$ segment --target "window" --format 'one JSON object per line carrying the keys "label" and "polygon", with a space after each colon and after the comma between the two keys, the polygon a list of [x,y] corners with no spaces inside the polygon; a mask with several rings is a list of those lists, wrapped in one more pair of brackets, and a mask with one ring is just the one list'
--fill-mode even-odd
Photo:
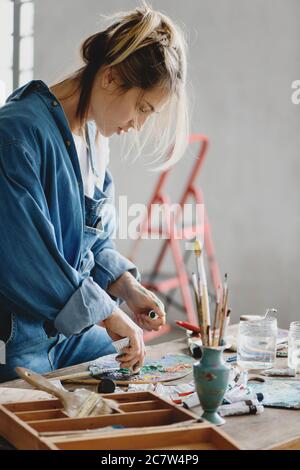
{"label": "window", "polygon": [[20,86],[33,78],[34,52],[33,36],[34,18],[34,0],[0,0],[0,106],[5,100],[12,90]]}

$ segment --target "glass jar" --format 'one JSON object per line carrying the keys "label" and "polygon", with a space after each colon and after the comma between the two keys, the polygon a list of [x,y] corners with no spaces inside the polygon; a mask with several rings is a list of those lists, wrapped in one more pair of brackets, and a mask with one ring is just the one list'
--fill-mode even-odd
{"label": "glass jar", "polygon": [[241,321],[239,325],[239,332],[237,352],[237,362],[240,367],[247,369],[264,369],[271,368],[275,365],[276,355],[277,331],[277,319],[271,316],[267,316],[255,321]]}
{"label": "glass jar", "polygon": [[296,321],[291,323],[289,328],[288,343],[288,364],[289,368],[294,369],[295,369],[296,373],[300,373],[300,321]]}

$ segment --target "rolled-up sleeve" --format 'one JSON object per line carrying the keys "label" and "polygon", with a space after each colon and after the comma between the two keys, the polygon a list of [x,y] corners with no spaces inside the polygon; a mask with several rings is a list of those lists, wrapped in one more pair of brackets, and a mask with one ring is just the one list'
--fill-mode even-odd
{"label": "rolled-up sleeve", "polygon": [[109,317],[115,307],[115,303],[108,294],[95,283],[91,277],[87,277],[82,283],[56,317],[54,324],[56,329],[67,337],[68,337],[74,334],[79,334],[88,327],[97,323]]}
{"label": "rolled-up sleeve", "polygon": [[111,315],[115,306],[113,299],[90,277],[83,278],[66,260],[57,245],[54,227],[51,221],[45,194],[39,178],[39,169],[32,150],[25,142],[14,141],[0,145],[0,208],[1,232],[0,255],[1,262],[0,271],[0,294],[1,302],[9,304],[16,312],[52,321],[58,331],[68,337],[74,334],[78,334],[90,326],[105,319]]}
{"label": "rolled-up sleeve", "polygon": [[110,284],[114,282],[123,274],[128,271],[138,280],[140,280],[140,274],[136,266],[129,260],[117,251],[112,240],[107,239],[105,242],[93,248],[95,262],[95,266],[92,273],[94,279],[103,289],[107,290]]}

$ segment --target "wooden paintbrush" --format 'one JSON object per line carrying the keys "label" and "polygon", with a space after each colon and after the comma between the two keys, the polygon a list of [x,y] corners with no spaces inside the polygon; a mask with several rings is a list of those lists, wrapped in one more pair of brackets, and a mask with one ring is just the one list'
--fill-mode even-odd
{"label": "wooden paintbrush", "polygon": [[212,346],[216,346],[216,333],[219,319],[218,317],[219,313],[219,309],[221,298],[221,287],[219,284],[217,291],[216,304],[214,316],[213,329]]}
{"label": "wooden paintbrush", "polygon": [[204,338],[206,347],[211,345],[210,330],[210,314],[208,292],[207,287],[207,283],[205,269],[204,265],[202,248],[199,240],[196,240],[194,244],[194,250],[196,258],[196,263],[198,279],[199,279],[201,304],[203,317]]}
{"label": "wooden paintbrush", "polygon": [[204,338],[205,335],[203,329],[203,316],[200,293],[198,289],[198,281],[197,277],[195,273],[194,274],[193,272],[192,277],[194,292],[196,307],[198,318],[199,325],[201,337]]}
{"label": "wooden paintbrush", "polygon": [[226,313],[226,315],[224,323],[223,334],[221,340],[221,341],[226,342],[228,326],[229,326],[230,319],[231,309],[228,309]]}
{"label": "wooden paintbrush", "polygon": [[222,342],[224,341],[224,329],[226,321],[228,298],[228,276],[226,272],[225,277],[223,292],[223,295],[221,313],[220,325],[219,336],[219,343],[218,341],[219,346],[222,346]]}
{"label": "wooden paintbrush", "polygon": [[21,367],[16,367],[16,371],[19,376],[37,389],[45,391],[55,396],[60,399],[68,416],[73,418],[90,416],[94,416],[106,414],[111,414],[119,410],[117,403],[109,399],[105,399],[100,395],[85,389],[79,389],[72,392],[59,389],[43,376],[25,368]]}

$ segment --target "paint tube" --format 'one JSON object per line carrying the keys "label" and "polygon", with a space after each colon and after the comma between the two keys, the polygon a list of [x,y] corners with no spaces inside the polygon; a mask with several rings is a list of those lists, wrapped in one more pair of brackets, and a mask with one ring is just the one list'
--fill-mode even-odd
{"label": "paint tube", "polygon": [[175,386],[165,386],[169,388],[171,397],[177,398],[184,397],[189,395],[195,392],[195,387],[193,383],[191,384],[179,384]]}
{"label": "paint tube", "polygon": [[193,383],[183,384],[179,384],[175,386],[168,385],[164,385],[160,383],[158,383],[155,388],[155,392],[160,396],[165,399],[172,401],[177,404],[181,404],[183,400],[183,397],[189,396],[190,394],[194,393],[195,389],[195,387]]}
{"label": "paint tube", "polygon": [[246,401],[234,403],[226,405],[223,405],[218,408],[218,412],[222,417],[229,416],[249,414],[260,414],[264,411],[264,407],[257,401],[259,400],[246,400]]}
{"label": "paint tube", "polygon": [[188,346],[191,354],[193,358],[198,359],[200,359],[202,356],[202,343],[201,339],[197,340],[194,340],[190,338],[188,338]]}
{"label": "paint tube", "polygon": [[126,337],[112,343],[118,353],[123,350],[123,349],[129,345],[129,339],[130,338]]}
{"label": "paint tube", "polygon": [[155,320],[159,317],[158,316],[157,313],[153,310],[152,310],[148,312],[148,315],[150,319]]}
{"label": "paint tube", "polygon": [[171,394],[172,390],[170,389],[171,388],[160,383],[158,383],[155,388],[155,393],[162,398],[170,402],[172,402]]}
{"label": "paint tube", "polygon": [[197,392],[195,392],[190,395],[186,397],[182,400],[183,407],[187,409],[193,408],[197,406],[200,406],[200,401]]}
{"label": "paint tube", "polygon": [[143,392],[150,391],[154,391],[155,387],[154,384],[150,383],[148,384],[129,384],[128,387],[128,391],[132,392],[145,391]]}
{"label": "paint tube", "polygon": [[231,362],[236,363],[237,361],[237,355],[233,355],[235,356],[231,356],[226,359],[227,364],[228,363],[233,363]]}
{"label": "paint tube", "polygon": [[253,393],[249,388],[244,386],[245,385],[239,385],[226,392],[224,398],[225,404],[227,404],[239,402],[246,400],[256,400],[260,402],[262,401],[264,397],[262,393]]}
{"label": "paint tube", "polygon": [[155,389],[156,393],[158,393],[160,389],[169,391],[167,392],[171,394],[176,394],[180,396],[185,396],[183,395],[195,392],[195,387],[193,382],[189,382],[191,383],[186,383],[175,385],[164,385],[160,383],[157,384]]}
{"label": "paint tube", "polygon": [[184,398],[185,398],[191,395],[194,392],[185,392],[187,393],[177,394],[171,394],[170,396],[173,403],[180,405],[183,403]]}
{"label": "paint tube", "polygon": [[230,372],[229,374],[228,389],[230,390],[236,387],[242,385],[247,386],[248,378],[248,371],[246,370],[241,370],[236,366],[231,366]]}

